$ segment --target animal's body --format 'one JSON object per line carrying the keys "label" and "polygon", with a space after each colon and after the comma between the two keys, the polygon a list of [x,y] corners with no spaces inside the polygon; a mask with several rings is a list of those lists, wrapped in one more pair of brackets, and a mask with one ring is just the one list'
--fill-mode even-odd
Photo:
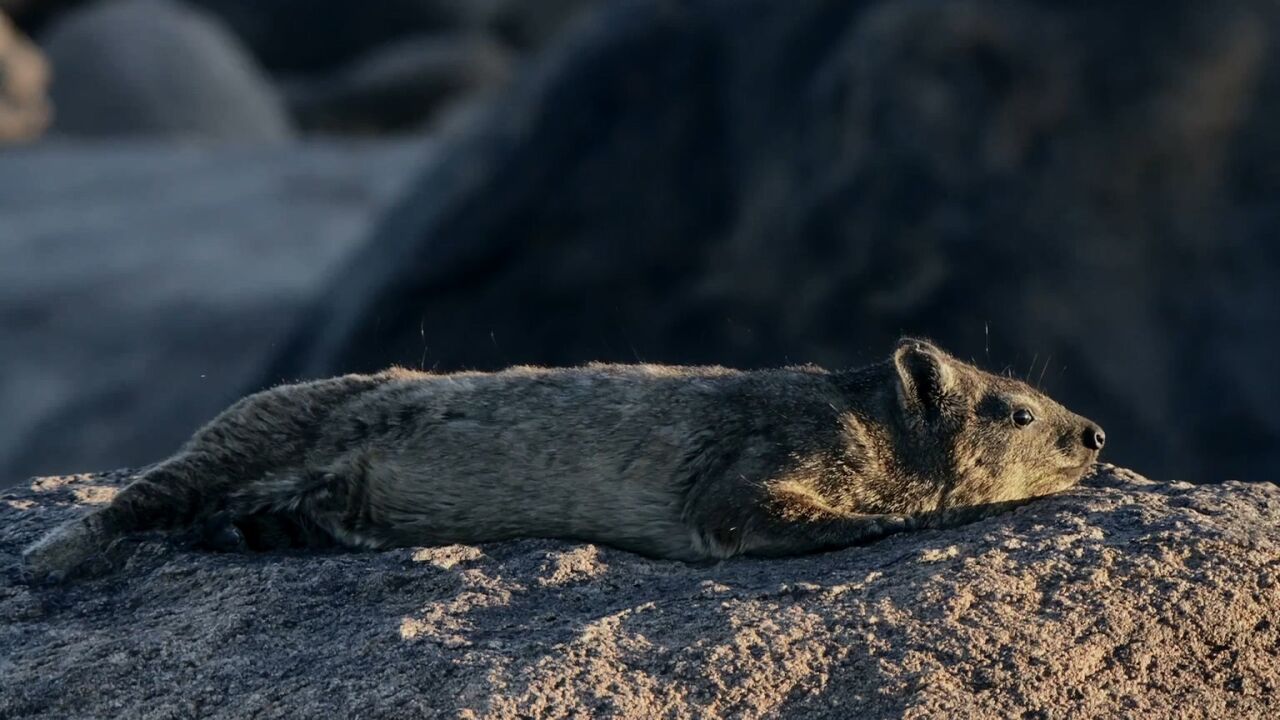
{"label": "animal's body", "polygon": [[544,537],[600,542],[655,557],[701,562],[739,554],[790,555],[862,543],[905,528],[963,521],[1015,502],[1075,484],[1094,461],[1104,441],[1100,428],[1017,380],[985,373],[922,341],[904,339],[887,362],[838,373],[811,367],[755,371],[646,365],[596,365],[567,369],[516,368],[496,373],[435,374],[398,370],[283,386],[242,399],[198,432],[177,454],[146,471],[107,506],[59,528],[27,551],[28,564],[38,577],[62,578],[124,533],[211,526],[250,548],[323,544],[373,548]]}

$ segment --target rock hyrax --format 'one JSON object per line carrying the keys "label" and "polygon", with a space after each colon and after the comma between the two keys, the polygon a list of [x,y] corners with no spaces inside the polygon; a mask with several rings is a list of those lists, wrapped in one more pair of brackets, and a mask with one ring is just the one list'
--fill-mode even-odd
{"label": "rock hyrax", "polygon": [[924,340],[903,339],[886,362],[836,373],[809,366],[756,371],[651,365],[592,365],[569,369],[518,367],[495,373],[430,374],[399,369],[278,387],[244,398],[197,432],[178,453],[143,472],[109,504],[55,530],[26,551],[29,568],[38,579],[67,577],[121,536],[138,531],[201,528],[247,549],[328,544],[369,549],[529,537],[562,538],[603,543],[646,555],[694,562],[738,555],[785,556],[867,542],[899,530],[967,521],[1025,499],[1058,491],[1076,483],[1095,461],[1104,442],[1103,430],[1025,384],[960,362]]}

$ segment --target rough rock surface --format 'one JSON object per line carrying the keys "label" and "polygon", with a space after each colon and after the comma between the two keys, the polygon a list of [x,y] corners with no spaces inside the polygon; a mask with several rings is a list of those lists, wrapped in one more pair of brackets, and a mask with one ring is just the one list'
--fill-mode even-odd
{"label": "rough rock surface", "polygon": [[85,505],[106,502],[126,473],[41,479],[0,499],[0,715],[7,717],[603,717],[1207,717],[1274,718],[1280,690],[1280,487],[1270,484],[1164,485],[1106,466],[1079,488],[966,527],[902,535],[862,548],[778,561],[734,560],[709,569],[654,561],[604,547],[543,540],[367,553],[237,555],[204,553],[153,539],[129,540],[115,550],[124,569],[113,576],[63,587],[29,587],[20,580],[20,548]]}
{"label": "rough rock surface", "polygon": [[1053,396],[1109,429],[1109,457],[1159,475],[1200,481],[1280,478],[1280,381],[1271,362],[1279,351],[1280,269],[1280,134],[1280,6],[1266,0],[1076,3],[1053,0],[702,0],[659,2],[608,2],[494,111],[438,158],[298,331],[298,339],[260,383],[422,362],[442,370],[612,360],[765,366],[808,361],[835,368],[878,360],[900,333],[929,335],[956,353],[1043,379]]}

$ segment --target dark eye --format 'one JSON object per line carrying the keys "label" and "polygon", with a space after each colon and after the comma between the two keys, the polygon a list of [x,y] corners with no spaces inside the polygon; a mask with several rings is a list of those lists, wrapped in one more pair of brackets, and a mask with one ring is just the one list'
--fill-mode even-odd
{"label": "dark eye", "polygon": [[1024,427],[1030,425],[1035,419],[1034,414],[1029,410],[1025,408],[1021,408],[1016,410],[1012,413],[1011,418],[1014,424],[1020,427]]}

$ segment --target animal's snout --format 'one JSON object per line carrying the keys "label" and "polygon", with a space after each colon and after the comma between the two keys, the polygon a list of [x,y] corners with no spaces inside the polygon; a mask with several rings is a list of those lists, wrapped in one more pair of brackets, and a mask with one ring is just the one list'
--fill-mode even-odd
{"label": "animal's snout", "polygon": [[1084,445],[1091,450],[1100,451],[1106,443],[1106,437],[1102,428],[1095,424],[1090,423],[1084,428],[1082,439]]}

